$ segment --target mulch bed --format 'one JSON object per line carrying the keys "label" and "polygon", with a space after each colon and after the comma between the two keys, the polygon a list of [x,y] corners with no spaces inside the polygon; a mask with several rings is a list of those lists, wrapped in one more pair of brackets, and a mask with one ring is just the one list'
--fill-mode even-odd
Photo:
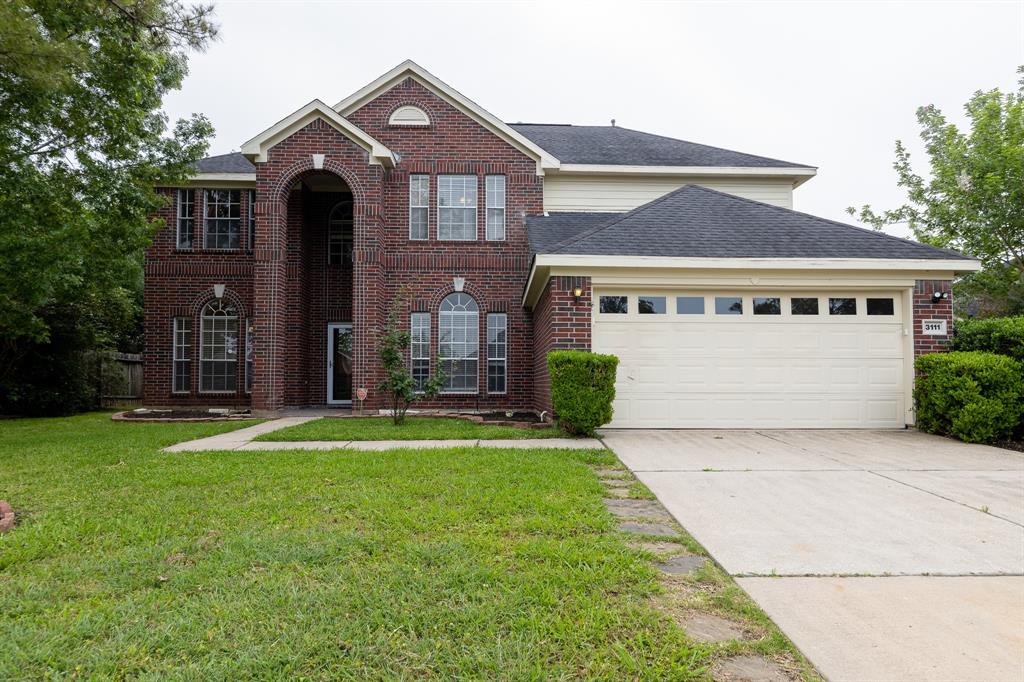
{"label": "mulch bed", "polygon": [[1024,452],[1024,441],[1014,440],[1016,441],[996,441],[990,444],[996,447],[1019,452]]}
{"label": "mulch bed", "polygon": [[[552,425],[550,421],[541,420],[539,414],[535,412],[523,411],[515,412],[510,416],[505,412],[473,413],[461,413],[427,410],[408,412],[409,417],[443,418],[460,419],[482,424],[486,424],[498,426],[507,426],[525,429],[548,428]],[[343,413],[327,416],[326,418],[346,419],[351,418],[369,418],[390,416],[374,410],[365,412]]]}
{"label": "mulch bed", "polygon": [[249,410],[243,411],[233,411],[229,413],[213,413],[206,410],[172,410],[135,410],[116,413],[112,417],[113,421],[184,422],[213,421],[227,421],[247,419],[253,418]]}

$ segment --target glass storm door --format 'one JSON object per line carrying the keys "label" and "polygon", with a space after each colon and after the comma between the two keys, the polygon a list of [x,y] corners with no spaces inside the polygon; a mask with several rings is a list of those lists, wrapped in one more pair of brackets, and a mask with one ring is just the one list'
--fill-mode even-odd
{"label": "glass storm door", "polygon": [[327,404],[351,404],[352,396],[352,378],[353,336],[351,323],[334,323],[328,325],[327,372]]}

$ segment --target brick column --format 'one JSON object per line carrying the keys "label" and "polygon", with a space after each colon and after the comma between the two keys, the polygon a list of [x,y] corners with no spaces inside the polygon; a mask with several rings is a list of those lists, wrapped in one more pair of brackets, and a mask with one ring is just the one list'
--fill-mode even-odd
{"label": "brick column", "polygon": [[[929,353],[947,351],[952,332],[952,297],[942,299],[938,302],[933,302],[933,292],[948,294],[951,290],[951,282],[947,280],[918,280],[915,284],[913,296],[913,313],[914,357]],[[924,335],[923,330],[923,321],[932,319],[945,320],[947,327],[947,335]]]}
{"label": "brick column", "polygon": [[255,413],[272,412],[282,407],[284,395],[285,351],[287,344],[286,314],[287,288],[286,253],[287,247],[287,197],[272,193],[271,183],[261,180],[257,196],[269,199],[256,203],[256,247],[254,251],[254,277],[253,304],[255,325],[254,334],[253,383],[252,406]]}
{"label": "brick column", "polygon": [[[547,366],[547,353],[552,350],[591,350],[592,294],[590,277],[577,277],[559,276],[550,278],[533,311],[534,325],[534,401],[537,410],[551,410],[550,378]],[[582,289],[578,302],[573,291],[577,288]]]}

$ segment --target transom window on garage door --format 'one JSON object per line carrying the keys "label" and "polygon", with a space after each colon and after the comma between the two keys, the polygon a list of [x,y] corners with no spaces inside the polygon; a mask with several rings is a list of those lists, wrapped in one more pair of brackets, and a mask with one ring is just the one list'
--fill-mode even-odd
{"label": "transom window on garage door", "polygon": [[646,315],[732,317],[755,317],[767,320],[792,317],[808,321],[813,317],[824,318],[876,316],[895,317],[897,308],[894,296],[874,295],[821,295],[803,294],[781,295],[770,291],[761,293],[687,293],[672,296],[658,293],[623,294],[617,293],[599,294],[597,309],[599,315]]}

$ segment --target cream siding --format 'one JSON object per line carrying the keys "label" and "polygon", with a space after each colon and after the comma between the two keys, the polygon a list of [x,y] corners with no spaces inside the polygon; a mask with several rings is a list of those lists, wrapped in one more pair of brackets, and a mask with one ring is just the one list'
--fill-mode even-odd
{"label": "cream siding", "polygon": [[695,184],[726,193],[786,208],[792,208],[793,178],[732,178],[684,176],[573,175],[558,173],[551,173],[545,176],[544,189],[544,207],[547,212],[565,211],[586,212],[620,212],[636,208],[686,184]]}

